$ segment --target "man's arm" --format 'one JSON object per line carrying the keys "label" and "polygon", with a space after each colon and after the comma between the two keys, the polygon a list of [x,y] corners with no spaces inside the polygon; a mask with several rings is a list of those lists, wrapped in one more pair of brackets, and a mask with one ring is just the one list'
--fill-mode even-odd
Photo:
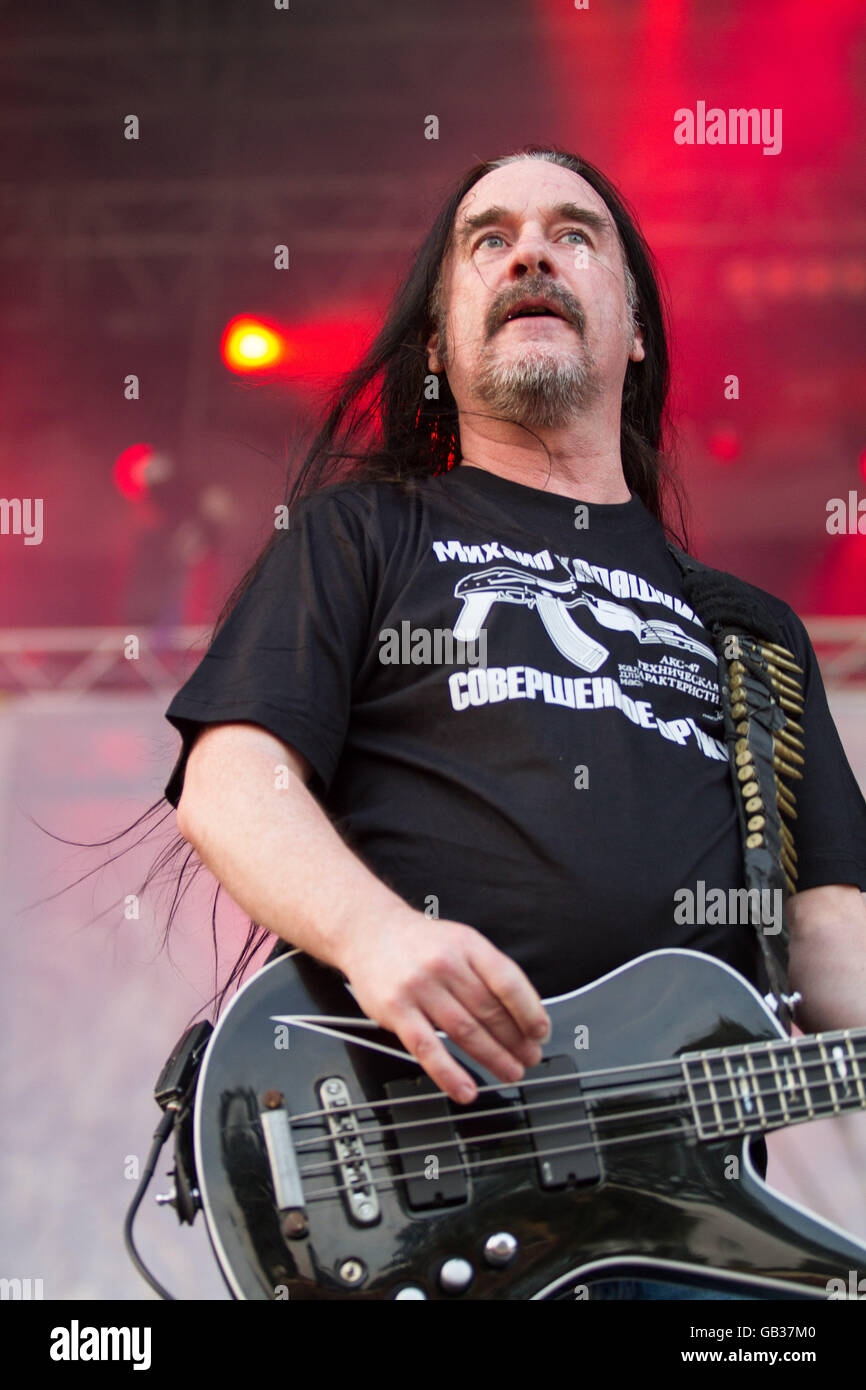
{"label": "man's arm", "polygon": [[502,1081],[515,1081],[542,1056],[536,1038],[546,1033],[547,1017],[537,993],[519,967],[470,925],[426,918],[377,878],[345,844],[306,785],[311,770],[305,758],[262,728],[245,722],[206,726],[189,754],[177,816],[178,829],[250,918],[346,975],[365,1014],[395,1033],[434,1081],[456,1101],[471,1101],[477,1092],[470,1076],[450,1055],[434,1031],[439,1028]]}
{"label": "man's arm", "polygon": [[791,989],[800,991],[803,998],[794,1011],[796,1025],[808,1033],[834,1029],[866,1026],[866,896],[854,884],[821,886],[796,893],[786,902],[786,914],[790,932],[789,978]]}

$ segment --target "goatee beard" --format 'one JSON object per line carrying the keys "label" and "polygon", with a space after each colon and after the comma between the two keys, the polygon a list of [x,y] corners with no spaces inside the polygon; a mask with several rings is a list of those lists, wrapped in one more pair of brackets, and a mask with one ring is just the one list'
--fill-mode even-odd
{"label": "goatee beard", "polygon": [[477,395],[499,415],[532,429],[549,429],[565,426],[577,412],[584,410],[599,398],[602,392],[595,361],[585,345],[581,360],[563,360],[552,352],[530,350],[522,360],[503,361],[492,354],[485,359],[473,384]]}

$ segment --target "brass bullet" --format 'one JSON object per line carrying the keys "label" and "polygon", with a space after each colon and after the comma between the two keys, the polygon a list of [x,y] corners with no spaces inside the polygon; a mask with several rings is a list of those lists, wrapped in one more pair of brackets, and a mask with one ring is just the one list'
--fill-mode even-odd
{"label": "brass bullet", "polygon": [[731,710],[731,714],[734,719],[739,719],[747,713],[747,706],[743,703],[736,703]]}
{"label": "brass bullet", "polygon": [[773,736],[784,741],[786,745],[804,750],[805,746],[802,740],[798,738],[793,734],[788,732],[788,728],[786,726],[773,731]]}
{"label": "brass bullet", "polygon": [[768,668],[773,683],[778,686],[790,691],[800,699],[803,695],[801,683],[795,679],[787,675],[771,663],[768,663]]}
{"label": "brass bullet", "polygon": [[763,836],[759,833],[749,834],[747,838],[746,843],[747,848],[755,848],[760,847],[763,843]]}
{"label": "brass bullet", "polygon": [[[742,766],[739,766],[737,770],[737,778],[742,782],[746,782],[757,776],[755,766],[750,762]],[[739,758],[745,755],[738,755]]]}
{"label": "brass bullet", "polygon": [[800,734],[804,734],[804,730],[802,726],[788,716],[786,719],[785,729],[787,734],[788,730],[793,730]]}
{"label": "brass bullet", "polygon": [[790,764],[786,762],[778,756],[774,756],[773,763],[776,770],[787,777],[792,777],[798,780],[803,780],[803,774]]}
{"label": "brass bullet", "polygon": [[[780,750],[784,755],[785,759],[790,763],[797,764],[804,767],[804,758],[785,743]],[[775,746],[777,736],[774,733],[774,744]]]}
{"label": "brass bullet", "polygon": [[751,814],[764,810],[764,804],[760,796],[751,796],[746,803],[745,808],[747,814]]}
{"label": "brass bullet", "polygon": [[780,704],[784,710],[789,711],[795,714],[803,714],[803,705],[798,702],[795,702],[779,694],[778,699]]}
{"label": "brass bullet", "polygon": [[749,746],[747,738],[741,738],[735,742],[735,752],[738,754],[748,750]]}
{"label": "brass bullet", "polygon": [[747,747],[736,754],[736,764],[738,767],[742,767],[753,762],[753,754]]}
{"label": "brass bullet", "polygon": [[742,735],[747,735],[749,732],[749,721],[743,721],[735,726],[735,732]]}
{"label": "brass bullet", "polygon": [[759,792],[759,785],[757,781],[751,781],[742,786],[740,790],[743,797],[753,797]]}
{"label": "brass bullet", "polygon": [[766,822],[764,816],[758,815],[754,815],[747,821],[747,828],[750,832],[764,829]]}
{"label": "brass bullet", "polygon": [[780,665],[804,675],[803,668],[799,666],[793,654],[787,649],[773,643],[762,642],[759,649],[764,653],[768,660],[772,659]]}
{"label": "brass bullet", "polygon": [[795,885],[787,873],[785,875],[788,892],[791,896],[796,894],[797,890]]}

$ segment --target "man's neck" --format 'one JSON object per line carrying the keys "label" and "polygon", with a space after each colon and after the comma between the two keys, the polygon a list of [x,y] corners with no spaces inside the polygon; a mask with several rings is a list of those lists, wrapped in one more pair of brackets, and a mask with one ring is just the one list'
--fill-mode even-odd
{"label": "man's neck", "polygon": [[537,438],[527,438],[525,432],[503,423],[490,433],[479,433],[461,420],[460,434],[462,447],[460,466],[479,468],[520,484],[589,503],[610,504],[629,502],[631,494],[623,473],[619,442],[602,445],[578,438],[570,431],[537,431]]}

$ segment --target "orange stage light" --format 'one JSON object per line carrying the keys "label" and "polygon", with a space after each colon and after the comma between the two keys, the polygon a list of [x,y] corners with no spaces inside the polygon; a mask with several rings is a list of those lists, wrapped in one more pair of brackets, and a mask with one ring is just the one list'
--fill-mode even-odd
{"label": "orange stage light", "polygon": [[224,331],[221,344],[221,352],[224,363],[232,371],[242,373],[259,371],[282,362],[286,354],[286,343],[281,334],[259,319],[245,316],[232,319]]}

